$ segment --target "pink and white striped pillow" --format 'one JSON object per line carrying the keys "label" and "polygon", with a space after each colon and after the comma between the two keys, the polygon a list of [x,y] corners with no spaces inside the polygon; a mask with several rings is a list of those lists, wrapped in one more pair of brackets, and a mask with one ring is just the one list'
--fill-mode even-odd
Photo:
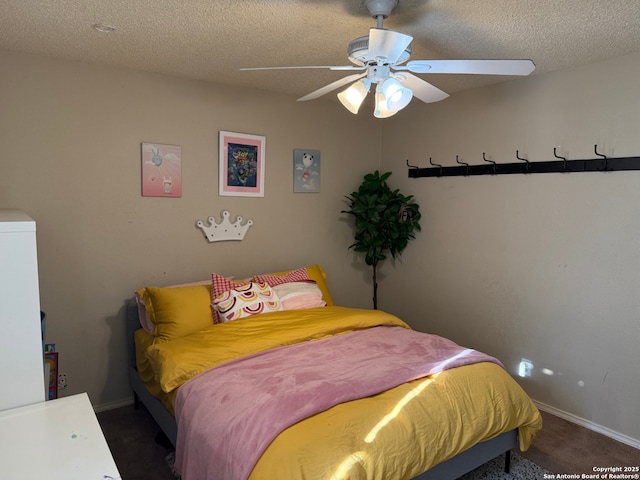
{"label": "pink and white striped pillow", "polygon": [[222,323],[228,322],[253,315],[282,310],[279,298],[267,283],[256,283],[252,282],[247,284],[236,287],[226,291],[214,299],[213,304],[214,310],[218,312]]}
{"label": "pink and white striped pillow", "polygon": [[311,280],[300,282],[289,282],[274,286],[273,289],[280,300],[283,310],[293,310],[314,308],[326,306],[326,302],[323,300],[322,293],[315,281]]}

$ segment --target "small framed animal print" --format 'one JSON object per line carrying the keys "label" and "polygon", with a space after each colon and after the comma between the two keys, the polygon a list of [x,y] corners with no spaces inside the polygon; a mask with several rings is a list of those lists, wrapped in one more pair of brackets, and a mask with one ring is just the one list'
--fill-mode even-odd
{"label": "small framed animal print", "polygon": [[170,145],[151,143],[141,143],[142,172],[142,196],[165,197],[182,197],[181,165],[181,146]]}
{"label": "small framed animal print", "polygon": [[320,192],[320,151],[308,149],[294,149],[293,162],[294,193],[316,193]]}

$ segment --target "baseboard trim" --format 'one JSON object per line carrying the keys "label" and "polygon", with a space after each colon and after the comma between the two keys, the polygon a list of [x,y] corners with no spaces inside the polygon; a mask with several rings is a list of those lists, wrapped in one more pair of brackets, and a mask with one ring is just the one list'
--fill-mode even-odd
{"label": "baseboard trim", "polygon": [[538,401],[534,399],[534,403],[538,408],[538,409],[593,431],[640,450],[640,440],[633,438],[610,429],[575,415]]}
{"label": "baseboard trim", "polygon": [[126,406],[134,405],[134,400],[133,396],[128,398],[123,399],[116,401],[107,403],[93,406],[95,413],[114,409]]}

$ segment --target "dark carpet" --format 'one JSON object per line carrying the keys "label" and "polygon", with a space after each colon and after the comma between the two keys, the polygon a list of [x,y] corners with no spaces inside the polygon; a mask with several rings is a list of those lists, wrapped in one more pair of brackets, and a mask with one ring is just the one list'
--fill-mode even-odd
{"label": "dark carpet", "polygon": [[472,471],[461,477],[460,480],[542,480],[548,475],[553,473],[544,469],[532,462],[512,452],[510,470],[509,474],[504,472],[504,455],[498,457]]}

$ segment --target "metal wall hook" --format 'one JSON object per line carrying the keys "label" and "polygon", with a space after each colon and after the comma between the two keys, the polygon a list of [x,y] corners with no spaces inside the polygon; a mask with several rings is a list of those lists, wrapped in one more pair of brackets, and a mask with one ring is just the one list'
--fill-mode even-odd
{"label": "metal wall hook", "polygon": [[603,171],[607,171],[608,169],[608,159],[606,155],[602,154],[600,154],[597,150],[598,145],[596,143],[594,146],[594,153],[598,156],[603,158],[604,160],[604,166]]}
{"label": "metal wall hook", "polygon": [[493,173],[495,174],[496,172],[496,162],[486,158],[486,155],[484,151],[483,154],[483,159],[484,161],[492,164]]}
{"label": "metal wall hook", "polygon": [[553,150],[554,157],[559,159],[563,160],[563,172],[567,172],[567,158],[562,156],[559,156],[557,153],[557,149],[555,146]]}
{"label": "metal wall hook", "polygon": [[465,176],[468,176],[469,174],[469,164],[461,161],[460,162],[459,157],[460,156],[456,155],[456,163],[466,166],[466,172]]}
{"label": "metal wall hook", "polygon": [[526,162],[526,172],[529,173],[530,173],[530,163],[528,159],[520,157],[519,154],[519,150],[516,150],[516,157],[518,160]]}
{"label": "metal wall hook", "polygon": [[602,154],[600,154],[597,150],[598,145],[596,143],[594,146],[594,152],[596,155],[606,159],[607,157],[606,155]]}
{"label": "metal wall hook", "polygon": [[429,157],[429,162],[432,166],[436,166],[439,167],[440,170],[438,176],[439,178],[442,174],[443,166],[439,164],[434,164],[431,157]]}
{"label": "metal wall hook", "polygon": [[406,163],[407,167],[414,169],[419,169],[419,167],[412,165],[410,165],[408,160],[407,158]]}

